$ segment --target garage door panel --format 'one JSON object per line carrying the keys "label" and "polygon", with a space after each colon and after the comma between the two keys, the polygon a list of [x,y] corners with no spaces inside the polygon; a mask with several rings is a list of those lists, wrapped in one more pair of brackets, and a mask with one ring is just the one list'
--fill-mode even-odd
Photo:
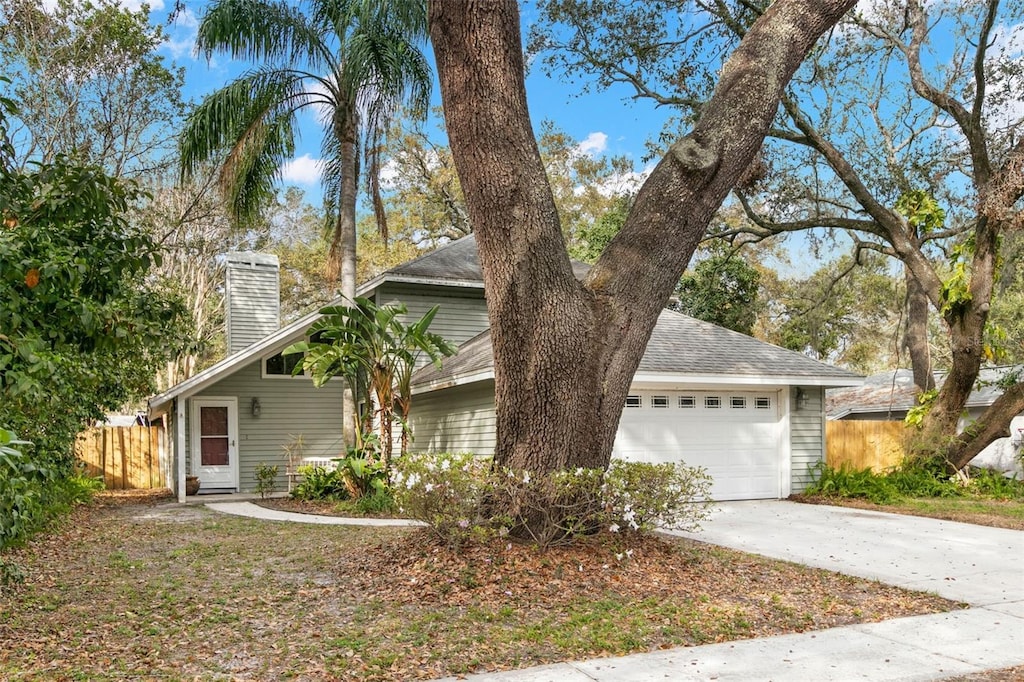
{"label": "garage door panel", "polygon": [[[734,401],[746,409],[731,408],[736,392],[685,392],[689,402],[695,404],[694,408],[680,409],[679,393],[668,394],[668,407],[651,408],[653,395],[666,396],[659,392],[640,392],[641,407],[628,407],[624,410],[614,448],[614,456],[630,461],[643,461],[659,463],[683,461],[688,465],[704,467],[713,478],[712,495],[716,500],[779,498],[781,479],[781,450],[779,442],[779,421],[776,393],[743,393],[744,399]],[[705,397],[717,398],[721,408],[705,408]],[[769,405],[772,409],[754,409],[754,404]]]}

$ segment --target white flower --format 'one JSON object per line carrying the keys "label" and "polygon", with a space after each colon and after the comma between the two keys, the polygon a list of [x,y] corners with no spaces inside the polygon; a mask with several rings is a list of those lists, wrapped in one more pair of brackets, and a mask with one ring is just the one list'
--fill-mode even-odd
{"label": "white flower", "polygon": [[524,472],[523,481],[524,484],[529,484],[530,482],[530,475],[529,471],[525,471],[527,472]]}
{"label": "white flower", "polygon": [[440,467],[441,471],[448,471],[450,467],[450,462],[447,458],[441,461]]}
{"label": "white flower", "polygon": [[415,473],[410,474],[405,482],[406,488],[411,490],[414,487],[419,483],[420,479],[419,474]]}
{"label": "white flower", "polygon": [[620,528],[619,524],[614,523],[609,527],[609,531],[615,533],[619,532]]}
{"label": "white flower", "polygon": [[615,555],[617,560],[620,561],[624,558],[624,554],[620,553],[616,553]]}
{"label": "white flower", "polygon": [[425,488],[425,492],[428,493],[432,492],[435,486],[431,483],[427,483],[424,487]]}

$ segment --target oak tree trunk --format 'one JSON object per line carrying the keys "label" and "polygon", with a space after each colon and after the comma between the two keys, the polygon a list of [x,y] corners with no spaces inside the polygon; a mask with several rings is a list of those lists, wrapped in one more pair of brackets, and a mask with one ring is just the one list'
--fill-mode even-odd
{"label": "oak tree trunk", "polygon": [[1024,412],[1024,383],[1018,382],[1005,391],[989,408],[978,421],[968,427],[944,450],[943,456],[950,470],[957,471],[963,468],[986,447],[997,439],[1008,436],[1010,423],[1013,418]]}
{"label": "oak tree trunk", "polygon": [[626,395],[656,320],[711,218],[760,147],[786,84],[815,40],[855,4],[853,0],[782,0],[773,4],[751,28],[722,71],[720,83],[693,130],[672,146],[640,191],[623,227],[582,283],[575,279],[527,109],[518,7],[515,0],[482,0],[472,3],[431,0],[429,18],[449,138],[476,237],[484,278],[494,355],[497,427],[496,464],[541,473],[566,467],[607,467]]}
{"label": "oak tree trunk", "polygon": [[902,343],[910,358],[915,387],[921,392],[929,391],[935,388],[935,382],[931,364],[931,355],[928,337],[929,301],[926,291],[918,279],[914,277],[908,268],[904,268],[906,287],[906,310],[907,316]]}

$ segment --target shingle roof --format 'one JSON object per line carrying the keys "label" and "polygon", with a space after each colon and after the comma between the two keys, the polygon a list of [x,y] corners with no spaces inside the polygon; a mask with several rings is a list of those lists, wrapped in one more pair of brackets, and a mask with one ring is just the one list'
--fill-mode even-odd
{"label": "shingle roof", "polygon": [[[796,352],[784,349],[736,332],[665,309],[660,315],[636,374],[671,374],[686,377],[720,377],[788,379],[842,386],[845,382],[859,383],[860,375],[811,359]],[[441,369],[427,366],[414,375],[414,386],[421,388],[446,386],[465,378],[485,374],[492,370],[493,358],[489,332],[484,332],[460,347],[458,355],[445,361]]]}
{"label": "shingle roof", "polygon": [[[826,411],[830,418],[838,419],[851,414],[904,413],[917,404],[917,391],[913,382],[913,372],[909,369],[899,369],[868,376],[860,386],[827,391]],[[990,367],[981,369],[979,377],[980,386],[969,395],[966,407],[984,407],[990,405],[1003,391],[995,384],[1015,367]],[[941,386],[945,379],[945,374],[937,373],[935,379],[937,385]]]}
{"label": "shingle roof", "polygon": [[[474,233],[464,237],[440,247],[424,255],[393,268],[384,274],[392,278],[402,278],[432,280],[442,282],[447,280],[460,281],[473,281],[484,282],[478,255]],[[572,267],[577,278],[582,278],[590,269],[589,265],[573,260]]]}

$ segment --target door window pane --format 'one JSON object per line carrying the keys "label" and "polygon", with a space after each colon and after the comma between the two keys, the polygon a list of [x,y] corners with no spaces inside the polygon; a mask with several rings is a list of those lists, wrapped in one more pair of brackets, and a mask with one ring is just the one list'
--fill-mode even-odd
{"label": "door window pane", "polygon": [[228,434],[228,407],[201,407],[200,426],[200,434],[203,436],[224,436]]}
{"label": "door window pane", "polygon": [[201,440],[201,462],[202,466],[224,466],[229,464],[228,449],[228,437],[203,437]]}

